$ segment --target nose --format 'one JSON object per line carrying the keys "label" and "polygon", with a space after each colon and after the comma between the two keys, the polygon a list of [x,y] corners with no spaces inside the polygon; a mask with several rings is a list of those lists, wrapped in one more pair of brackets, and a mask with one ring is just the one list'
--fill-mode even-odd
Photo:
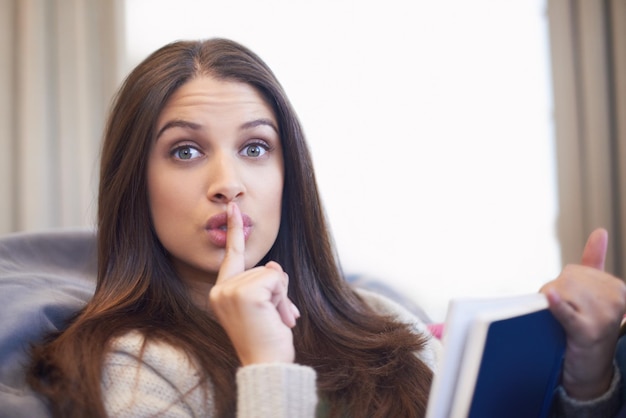
{"label": "nose", "polygon": [[245,188],[237,162],[232,158],[222,154],[213,159],[209,164],[209,183],[207,197],[212,201],[218,203],[226,203],[237,200],[245,193]]}

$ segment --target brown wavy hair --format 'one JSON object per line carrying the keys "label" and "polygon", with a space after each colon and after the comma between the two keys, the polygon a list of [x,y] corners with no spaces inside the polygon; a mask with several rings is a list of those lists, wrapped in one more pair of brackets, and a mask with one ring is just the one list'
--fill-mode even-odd
{"label": "brown wavy hair", "polygon": [[34,389],[45,396],[56,416],[105,417],[100,386],[103,362],[109,340],[131,330],[140,330],[147,338],[163,340],[187,352],[201,366],[204,380],[213,384],[216,416],[231,417],[235,415],[236,403],[235,373],[240,363],[224,330],[212,317],[193,305],[184,284],[178,277],[151,224],[146,183],[146,160],[155,132],[157,118],[171,95],[188,80],[203,75],[245,83],[257,89],[272,108],[277,118],[284,155],[285,176],[280,229],[274,245],[261,262],[276,260],[290,276],[289,296],[303,313],[293,331],[297,362],[316,369],[319,398],[329,406],[330,416],[375,417],[416,417],[424,415],[432,376],[430,369],[414,355],[424,346],[427,337],[414,334],[408,326],[373,312],[345,281],[332,242],[318,192],[311,159],[300,123],[281,86],[268,66],[255,54],[240,44],[223,38],[201,41],[181,41],[166,45],[149,56],[130,73],[116,96],[106,127],[101,158],[98,211],[98,270],[96,290],[92,299],[71,321],[67,328],[34,350],[29,381]]}

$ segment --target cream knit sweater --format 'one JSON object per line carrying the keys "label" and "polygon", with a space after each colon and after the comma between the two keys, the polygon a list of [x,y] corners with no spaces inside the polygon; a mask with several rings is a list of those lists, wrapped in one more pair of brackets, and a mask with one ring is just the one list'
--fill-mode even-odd
{"label": "cream knit sweater", "polygon": [[[113,417],[213,417],[214,404],[211,391],[206,392],[198,384],[199,374],[194,361],[181,351],[165,343],[155,341],[147,344],[142,355],[143,336],[137,332],[131,332],[113,341],[111,351],[106,357],[103,372],[102,390],[107,413]],[[314,418],[317,403],[316,374],[312,368],[296,364],[275,363],[241,367],[237,373],[237,418]],[[359,290],[360,295],[379,313],[395,315],[404,322],[411,323],[416,332],[427,333],[425,325],[403,307],[375,293]],[[440,342],[432,337],[423,351],[417,354],[431,369],[436,364],[440,350]]]}

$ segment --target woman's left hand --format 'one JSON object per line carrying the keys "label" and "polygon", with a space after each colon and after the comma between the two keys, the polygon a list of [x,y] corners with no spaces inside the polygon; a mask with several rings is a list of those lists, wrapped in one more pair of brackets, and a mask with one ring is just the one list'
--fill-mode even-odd
{"label": "woman's left hand", "polygon": [[609,387],[613,377],[613,360],[621,322],[626,310],[626,286],[623,281],[603,271],[608,240],[607,232],[603,229],[597,229],[590,234],[583,252],[581,265],[567,265],[556,279],[543,286],[541,290],[548,298],[551,311],[564,328],[567,336],[567,343],[562,381],[562,385],[570,397],[581,400],[593,399],[603,394]]}
{"label": "woman's left hand", "polygon": [[220,268],[217,280],[209,295],[209,303],[218,320],[227,333],[243,365],[263,363],[285,362],[289,363],[295,361],[295,352],[292,329],[295,325],[300,313],[288,297],[288,276],[277,262],[271,261],[264,265],[245,270],[244,256],[245,252],[245,243],[242,216],[236,203],[229,203],[228,209],[227,237],[224,260]]}

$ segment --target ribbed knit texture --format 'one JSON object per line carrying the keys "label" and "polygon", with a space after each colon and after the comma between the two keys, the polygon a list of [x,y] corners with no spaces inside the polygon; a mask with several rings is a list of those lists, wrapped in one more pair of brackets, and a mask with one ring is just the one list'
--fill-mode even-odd
{"label": "ribbed knit texture", "polygon": [[592,400],[582,401],[569,397],[562,386],[557,389],[555,403],[551,417],[554,418],[591,418],[614,417],[620,408],[619,390],[622,384],[622,378],[618,367],[614,366],[614,375],[609,389],[601,396]]}
{"label": "ribbed knit texture", "polygon": [[316,388],[316,374],[312,368],[295,364],[280,365],[274,364],[261,364],[244,367],[240,369],[237,374],[238,400],[238,416],[250,418],[273,418],[314,417],[317,401]]}

